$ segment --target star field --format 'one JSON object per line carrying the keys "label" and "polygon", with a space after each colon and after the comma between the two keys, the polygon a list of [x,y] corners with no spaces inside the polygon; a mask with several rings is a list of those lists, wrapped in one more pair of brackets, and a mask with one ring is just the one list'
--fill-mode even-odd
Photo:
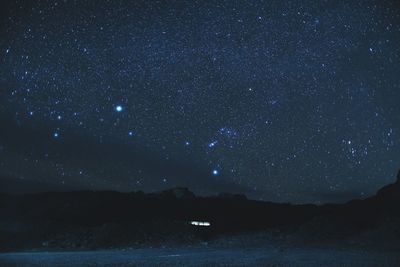
{"label": "star field", "polygon": [[249,198],[285,202],[336,202],[373,194],[381,186],[392,181],[400,163],[400,76],[400,6],[394,1],[149,1],[65,1],[8,1],[1,17],[0,40],[0,178],[11,184],[15,182],[38,184],[38,190],[58,190],[81,189],[130,191],[134,190],[155,191],[176,186],[185,186],[200,194],[214,194],[224,191],[245,193]]}

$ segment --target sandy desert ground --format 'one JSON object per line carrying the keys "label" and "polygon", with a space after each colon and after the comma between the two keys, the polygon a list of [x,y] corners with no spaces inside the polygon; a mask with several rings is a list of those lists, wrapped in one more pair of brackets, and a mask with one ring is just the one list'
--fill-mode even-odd
{"label": "sandy desert ground", "polygon": [[4,267],[22,267],[26,266],[39,267],[45,267],[90,266],[94,267],[117,266],[300,266],[361,266],[365,267],[370,266],[382,267],[387,266],[400,266],[400,254],[395,251],[377,251],[357,249],[308,248],[275,248],[271,247],[259,248],[245,248],[187,247],[181,248],[157,248],[95,251],[69,252],[36,252],[4,253],[0,254],[0,265]]}

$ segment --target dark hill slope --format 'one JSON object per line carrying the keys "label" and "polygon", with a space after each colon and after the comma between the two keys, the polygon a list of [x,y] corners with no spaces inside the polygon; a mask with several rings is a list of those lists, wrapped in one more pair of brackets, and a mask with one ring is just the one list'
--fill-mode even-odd
{"label": "dark hill slope", "polygon": [[[398,221],[400,213],[398,207],[400,196],[400,171],[396,183],[384,187],[374,196],[364,200],[356,200],[343,204],[317,206],[313,205],[300,205],[280,204],[248,200],[242,195],[223,194],[218,197],[197,197],[185,188],[176,188],[158,193],[146,194],[142,192],[122,193],[108,191],[100,192],[85,191],[75,192],[59,192],[23,195],[21,196],[0,194],[0,250],[18,250],[44,247],[49,248],[104,248],[170,240],[190,242],[223,234],[270,230],[288,233],[298,232],[308,235],[339,239],[376,229],[388,221]],[[189,225],[193,220],[210,222],[211,227],[201,227]]]}

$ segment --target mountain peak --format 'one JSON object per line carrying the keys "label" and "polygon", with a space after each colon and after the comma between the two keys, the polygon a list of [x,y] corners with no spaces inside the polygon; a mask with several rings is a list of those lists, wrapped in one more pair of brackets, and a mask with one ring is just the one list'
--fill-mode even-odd
{"label": "mountain peak", "polygon": [[400,184],[400,170],[399,170],[397,175],[397,179],[396,184]]}
{"label": "mountain peak", "polygon": [[382,188],[378,191],[377,195],[386,199],[399,199],[400,197],[400,169],[399,171],[396,178],[397,178],[395,182],[386,186]]}

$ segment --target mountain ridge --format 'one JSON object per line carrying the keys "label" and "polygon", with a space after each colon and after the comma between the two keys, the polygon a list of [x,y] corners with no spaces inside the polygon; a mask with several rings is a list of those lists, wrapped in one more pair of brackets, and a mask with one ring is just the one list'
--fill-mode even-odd
{"label": "mountain ridge", "polygon": [[[24,249],[66,249],[77,248],[84,249],[120,247],[136,244],[145,244],[170,240],[180,240],[179,242],[188,243],[220,236],[252,232],[271,231],[286,235],[295,233],[303,238],[329,240],[347,239],[362,235],[367,236],[369,232],[379,229],[388,223],[395,226],[393,232],[386,233],[387,236],[400,236],[400,212],[397,206],[400,195],[400,171],[396,182],[388,185],[379,190],[376,195],[362,200],[355,200],[342,204],[326,204],[319,206],[312,204],[295,205],[286,203],[265,202],[247,199],[245,195],[224,193],[216,196],[202,197],[196,196],[186,188],[174,188],[155,193],[132,192],[126,193],[111,191],[89,191],[55,192],[21,195],[12,195],[0,194],[0,250],[12,251]],[[200,227],[192,225],[192,221],[208,222],[209,227]]]}

